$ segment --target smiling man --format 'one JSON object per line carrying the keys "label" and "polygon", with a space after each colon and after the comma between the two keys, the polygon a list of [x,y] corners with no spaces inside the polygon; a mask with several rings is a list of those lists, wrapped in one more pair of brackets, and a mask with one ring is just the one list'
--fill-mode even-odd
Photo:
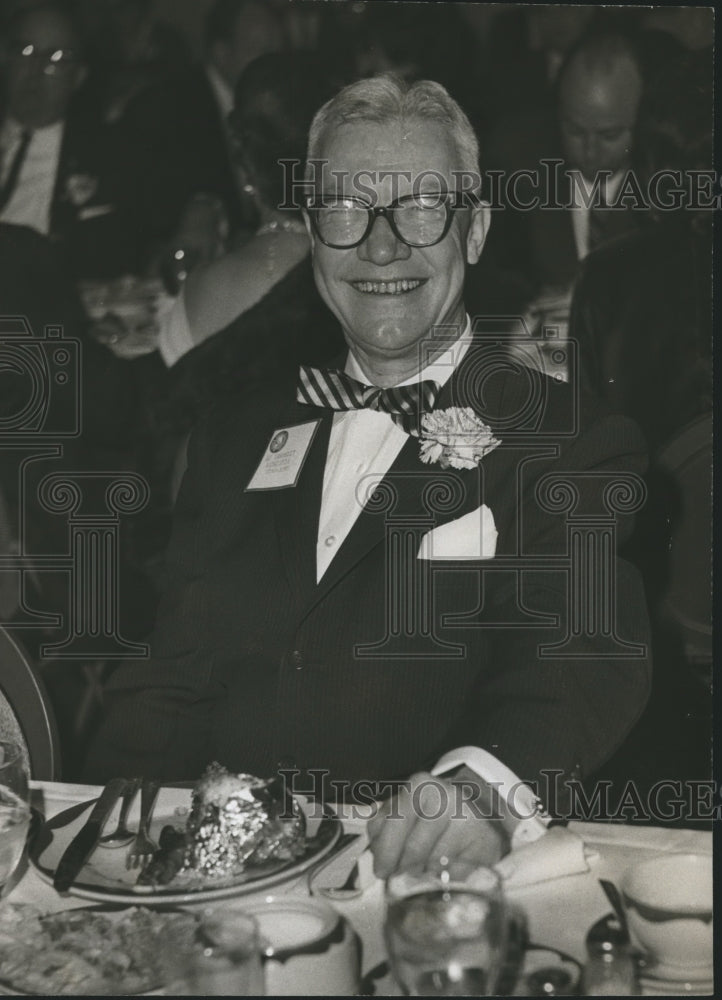
{"label": "smiling man", "polygon": [[[493,821],[477,793],[484,779],[507,781],[498,761],[529,783],[552,771],[566,777],[592,773],[619,745],[644,705],[648,683],[645,613],[637,579],[629,567],[612,561],[603,591],[618,598],[601,634],[588,622],[572,635],[569,609],[600,595],[570,592],[567,523],[544,484],[571,484],[584,511],[594,510],[602,488],[643,468],[642,445],[636,428],[559,384],[509,361],[497,336],[475,336],[463,305],[464,268],[481,254],[489,218],[468,182],[478,178],[478,144],[466,117],[441,86],[428,81],[407,85],[382,77],[353,83],[317,113],[310,134],[308,221],[318,291],[340,322],[349,350],[332,370],[301,368],[298,384],[267,386],[210,418],[193,437],[168,558],[169,586],[154,636],[152,660],[127,664],[115,674],[108,695],[109,712],[89,759],[88,777],[140,772],[164,778],[196,778],[210,760],[264,776],[283,769],[295,788],[355,801],[387,797],[369,828],[379,874],[445,857],[473,862],[494,861],[506,848],[518,816]],[[443,755],[452,778],[431,782],[429,772]]]}
{"label": "smiling man", "polygon": [[[469,195],[456,195],[460,177],[478,178],[478,166],[471,157],[465,172],[454,144],[450,144],[446,126],[435,120],[413,118],[401,128],[398,122],[366,122],[362,128],[349,122],[331,131],[320,118],[312,131],[309,160],[323,164],[320,180],[323,188],[310,203],[315,271],[319,291],[340,322],[352,354],[374,385],[392,385],[418,372],[419,344],[433,327],[448,324],[463,330],[466,318],[462,298],[465,266],[478,261],[489,222],[489,210]],[[375,206],[398,206],[382,223],[367,213],[370,202]],[[427,246],[411,246],[403,239],[404,225],[409,227],[411,240],[426,242],[424,227],[429,227],[434,242]]]}

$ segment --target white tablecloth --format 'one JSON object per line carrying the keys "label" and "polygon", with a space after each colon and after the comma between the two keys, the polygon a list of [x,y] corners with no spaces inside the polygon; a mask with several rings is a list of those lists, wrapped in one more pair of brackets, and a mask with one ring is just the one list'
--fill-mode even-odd
{"label": "white tablecloth", "polygon": [[[645,857],[662,852],[712,852],[712,835],[703,831],[628,826],[621,824],[571,823],[569,827],[599,854],[590,863],[590,872],[545,882],[510,893],[511,900],[525,911],[530,938],[534,943],[562,950],[583,962],[585,955],[585,937],[590,925],[610,911],[610,905],[597,880],[604,877],[618,884],[624,870]],[[363,943],[363,972],[370,970],[385,957],[382,939],[383,914],[381,892],[368,891],[359,899],[336,905],[356,929]],[[9,897],[12,901],[32,903],[49,912],[88,904],[86,900],[70,896],[62,897],[30,867],[18,872]],[[94,798],[101,790],[95,786],[54,783],[33,783],[33,802],[48,818],[76,803]],[[309,894],[306,876],[273,888],[273,894]],[[353,857],[364,845],[360,840],[336,862],[345,869],[338,880],[340,885],[351,866]],[[363,830],[364,820],[348,819],[344,823],[345,829],[355,832]]]}

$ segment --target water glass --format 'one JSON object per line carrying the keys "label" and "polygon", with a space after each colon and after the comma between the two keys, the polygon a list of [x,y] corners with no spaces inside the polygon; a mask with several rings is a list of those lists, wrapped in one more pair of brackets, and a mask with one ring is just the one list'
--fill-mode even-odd
{"label": "water glass", "polygon": [[403,874],[392,877],[387,884],[387,909],[385,935],[390,964],[395,977],[407,994],[414,996],[493,996],[504,963],[508,930],[507,912],[498,877],[491,869],[478,868],[463,880],[455,880],[449,871],[419,875]]}
{"label": "water glass", "polygon": [[6,886],[21,858],[25,844],[29,825],[30,813],[28,802],[28,775],[22,750],[18,744],[8,741],[0,741],[0,898],[3,894]]}
{"label": "water glass", "polygon": [[256,996],[265,994],[258,926],[252,916],[237,912],[219,909],[204,910],[193,941],[169,939],[163,942],[164,992],[168,994],[195,996]]}

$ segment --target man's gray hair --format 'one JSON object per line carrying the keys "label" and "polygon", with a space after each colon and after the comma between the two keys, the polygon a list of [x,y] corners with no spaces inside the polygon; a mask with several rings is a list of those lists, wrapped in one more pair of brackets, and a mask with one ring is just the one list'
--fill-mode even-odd
{"label": "man's gray hair", "polygon": [[391,75],[381,75],[351,83],[317,111],[310,128],[307,161],[318,160],[327,133],[344,124],[359,122],[387,123],[414,120],[427,120],[440,123],[446,127],[457,148],[458,170],[479,176],[479,150],[477,138],[467,116],[442,85],[433,81],[424,80],[410,83]]}

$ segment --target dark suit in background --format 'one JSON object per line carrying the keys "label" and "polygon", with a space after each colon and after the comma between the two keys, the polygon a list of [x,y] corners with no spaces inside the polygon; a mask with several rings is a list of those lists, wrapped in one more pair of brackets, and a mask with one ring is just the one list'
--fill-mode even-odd
{"label": "dark suit in background", "polygon": [[711,508],[712,316],[711,232],[706,225],[696,228],[688,212],[660,223],[646,231],[591,254],[583,264],[572,307],[571,331],[578,341],[583,378],[613,409],[634,419],[646,436],[651,459],[647,479],[648,498],[624,553],[641,569],[651,614],[655,683],[650,704],[639,726],[604,776],[617,777],[629,759],[635,761],[635,779],[640,790],[650,787],[659,777],[708,780],[710,773],[711,721],[710,717],[712,512]]}
{"label": "dark suit in background", "polygon": [[[511,273],[527,283],[534,295],[545,289],[568,289],[574,284],[581,263],[576,243],[572,216],[576,209],[568,207],[572,201],[571,182],[566,172],[569,168],[558,155],[549,157],[550,161],[557,160],[558,168],[543,168],[538,159],[533,165],[541,181],[539,185],[523,178],[514,189],[516,204],[504,202],[493,215],[486,250],[489,257],[498,267]],[[622,207],[599,210],[604,229],[600,246],[639,231],[644,213]],[[545,180],[548,175],[552,178],[550,187]],[[526,210],[522,205],[534,205]]]}
{"label": "dark suit in background", "polygon": [[158,240],[170,238],[189,199],[199,192],[216,195],[224,205],[232,231],[249,227],[256,222],[252,207],[240,191],[233,165],[230,142],[220,108],[203,66],[196,66],[148,90],[128,106],[118,128],[120,134],[131,148],[141,151],[139,162],[144,165],[136,187],[136,212],[145,219],[146,233]]}
{"label": "dark suit in background", "polygon": [[51,207],[49,237],[59,248],[75,278],[100,280],[140,271],[144,258],[144,239],[143,224],[136,211],[133,180],[141,164],[140,151],[122,140],[113,128],[71,106],[65,125]]}
{"label": "dark suit in background", "polygon": [[589,386],[617,410],[631,416],[644,432],[651,452],[655,452],[692,419],[711,410],[712,390],[711,347],[712,291],[711,232],[694,230],[687,219],[676,219],[649,227],[645,232],[600,249],[583,262],[573,304],[572,332],[579,342],[582,368]]}

